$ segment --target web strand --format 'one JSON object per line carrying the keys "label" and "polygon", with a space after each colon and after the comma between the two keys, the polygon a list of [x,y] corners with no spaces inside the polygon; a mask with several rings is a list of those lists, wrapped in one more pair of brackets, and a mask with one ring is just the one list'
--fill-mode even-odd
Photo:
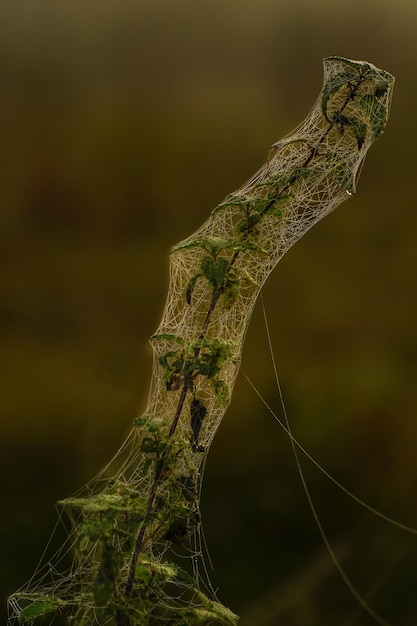
{"label": "web strand", "polygon": [[366,601],[362,595],[356,588],[346,573],[333,549],[321,522],[312,498],[301,463],[298,450],[300,451],[334,484],[343,492],[360,505],[384,521],[402,530],[417,535],[417,529],[401,523],[389,517],[368,504],[349,491],[317,462],[298,441],[293,435],[290,425],[278,372],[272,340],[264,300],[261,292],[260,297],[263,317],[269,351],[274,374],[274,378],[284,419],[283,423],[264,398],[250,378],[242,369],[243,374],[247,381],[258,397],[290,439],[292,450],[300,480],[315,522],[327,551],[335,567],[344,583],[363,610],[378,624],[382,626],[392,626],[391,622],[387,621],[374,610]]}

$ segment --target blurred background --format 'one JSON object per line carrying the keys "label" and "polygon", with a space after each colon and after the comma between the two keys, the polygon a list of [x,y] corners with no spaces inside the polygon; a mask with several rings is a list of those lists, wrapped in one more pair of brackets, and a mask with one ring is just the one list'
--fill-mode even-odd
{"label": "blurred background", "polygon": [[[147,339],[156,329],[166,296],[169,247],[195,230],[227,193],[239,187],[265,159],[269,146],[294,128],[306,116],[322,87],[322,57],[340,55],[369,61],[397,76],[387,133],[371,148],[355,196],[307,234],[282,260],[263,291],[285,401],[295,436],[336,479],[371,505],[400,521],[417,527],[417,333],[416,329],[417,217],[415,202],[417,119],[417,3],[344,0],[199,0],[70,0],[3,0],[0,5],[0,218],[1,472],[2,489],[0,583],[4,623],[4,598],[30,578],[56,521],[55,502],[76,491],[114,455],[145,404],[151,369],[151,351]],[[373,623],[360,609],[331,564],[308,506],[286,436],[241,374],[232,401],[208,457],[202,503],[205,534],[214,568],[211,578],[221,600],[241,616],[241,626],[368,626]],[[341,493],[306,460],[303,466],[320,519],[340,560],[359,591],[391,624],[409,626],[417,624],[417,538],[387,525]],[[243,368],[276,412],[280,406],[260,307],[256,308],[244,351]]]}

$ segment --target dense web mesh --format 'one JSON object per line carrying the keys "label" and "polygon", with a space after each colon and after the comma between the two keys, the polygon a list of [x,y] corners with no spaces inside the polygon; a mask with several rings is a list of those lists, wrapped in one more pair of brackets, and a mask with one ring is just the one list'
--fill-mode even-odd
{"label": "dense web mesh", "polygon": [[369,146],[383,133],[388,115],[394,77],[370,64],[332,56],[324,61],[324,86],[309,116],[295,131],[271,147],[266,163],[243,187],[225,199],[198,230],[171,250],[169,291],[161,323],[151,339],[154,350],[153,374],[147,407],[116,459],[80,493],[59,503],[63,521],[69,523],[68,540],[52,561],[46,558],[29,583],[9,599],[10,625],[22,623],[131,626],[141,624],[236,624],[237,617],[217,601],[207,580],[201,575],[202,551],[200,532],[199,495],[204,464],[211,442],[230,401],[238,369],[245,334],[257,297],[267,277],[285,252],[312,226],[355,192],[357,178]]}

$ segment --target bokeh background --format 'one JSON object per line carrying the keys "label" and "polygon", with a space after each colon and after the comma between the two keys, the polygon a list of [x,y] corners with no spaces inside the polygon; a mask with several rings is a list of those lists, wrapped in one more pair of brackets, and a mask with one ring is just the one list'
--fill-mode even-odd
{"label": "bokeh background", "polygon": [[[397,76],[391,118],[385,135],[371,148],[356,194],[303,238],[281,262],[263,291],[282,387],[294,434],[316,459],[346,487],[377,508],[407,524],[417,526],[417,333],[416,329],[417,213],[415,204],[417,123],[417,2],[364,0],[117,0],[2,0],[0,7],[0,180],[1,510],[0,583],[2,600],[30,577],[55,524],[55,501],[71,494],[94,475],[117,450],[145,403],[151,368],[151,352],[147,340],[157,326],[166,295],[168,248],[195,230],[224,196],[241,185],[265,159],[269,145],[293,129],[306,116],[322,85],[321,58],[333,54],[371,61]],[[215,440],[207,464],[202,503],[205,534],[214,567],[211,577],[222,601],[241,615],[241,626],[365,626],[374,623],[362,613],[329,560],[303,492],[287,437],[241,375],[232,402]],[[303,466],[321,521],[346,571],[366,599],[394,625],[409,626],[417,624],[417,538],[393,528],[353,503],[305,460]],[[273,408],[280,409],[261,312],[258,306],[247,339],[242,366]]]}

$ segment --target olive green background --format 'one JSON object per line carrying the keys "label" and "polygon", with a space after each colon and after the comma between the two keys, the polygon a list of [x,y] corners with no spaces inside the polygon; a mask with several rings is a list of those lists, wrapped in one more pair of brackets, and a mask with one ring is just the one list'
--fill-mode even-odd
{"label": "olive green background", "polygon": [[[405,523],[417,526],[417,344],[416,317],[417,229],[415,144],[417,140],[417,5],[413,0],[397,2],[329,0],[99,0],[4,0],[0,5],[0,181],[1,509],[0,586],[3,599],[31,576],[56,521],[55,503],[88,481],[119,448],[135,417],[144,409],[151,370],[150,336],[157,326],[166,295],[169,247],[195,230],[224,196],[240,186],[265,159],[270,144],[287,134],[306,116],[322,87],[322,57],[335,54],[370,61],[397,76],[388,131],[370,150],[355,197],[346,202],[303,238],[280,263],[263,291],[286,405],[295,436],[330,473],[365,501]],[[242,375],[208,458],[202,502],[205,535],[214,567],[211,578],[221,600],[241,616],[241,626],[365,626],[374,623],[362,613],[329,560],[302,490],[288,439]],[[417,624],[417,538],[387,525],[342,494],[306,460],[303,464],[319,517],[350,578],[375,609],[396,626]],[[243,368],[276,412],[281,411],[261,311],[257,306],[245,346]]]}

